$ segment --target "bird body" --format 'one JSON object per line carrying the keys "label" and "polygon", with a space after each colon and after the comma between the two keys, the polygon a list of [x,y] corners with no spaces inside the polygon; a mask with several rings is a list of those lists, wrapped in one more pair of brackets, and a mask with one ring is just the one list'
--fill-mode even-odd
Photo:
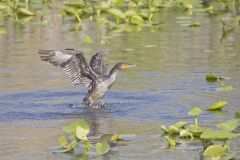
{"label": "bird body", "polygon": [[46,61],[54,65],[63,69],[71,81],[75,86],[86,84],[89,88],[88,92],[83,100],[84,104],[91,106],[97,105],[105,95],[106,93],[112,86],[115,83],[117,75],[120,70],[128,68],[134,66],[127,63],[119,63],[114,66],[109,73],[107,68],[103,61],[103,54],[99,53],[93,55],[91,59],[89,65],[84,56],[82,51],[80,51],[73,49],[66,49],[61,51],[49,50],[39,50],[40,57],[42,61]]}

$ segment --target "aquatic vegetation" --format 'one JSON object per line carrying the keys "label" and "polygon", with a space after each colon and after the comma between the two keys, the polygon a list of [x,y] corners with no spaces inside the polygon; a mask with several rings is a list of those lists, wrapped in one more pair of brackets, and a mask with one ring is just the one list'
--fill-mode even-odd
{"label": "aquatic vegetation", "polygon": [[[239,134],[233,132],[234,130],[240,126],[240,122],[239,119],[234,119],[215,125],[218,127],[223,129],[221,130],[214,130],[209,128],[205,128],[199,127],[197,120],[198,117],[201,113],[202,112],[200,108],[196,107],[191,110],[188,113],[189,116],[193,116],[195,118],[194,125],[187,126],[187,122],[179,122],[173,125],[170,125],[168,129],[166,126],[162,125],[160,127],[163,132],[164,139],[166,139],[168,143],[169,147],[174,147],[178,144],[175,139],[179,139],[181,142],[181,139],[198,142],[202,144],[204,150],[201,154],[205,157],[208,157],[212,159],[225,159],[227,160],[232,159],[236,156],[236,152],[232,152],[230,148],[231,140],[235,138],[239,138]],[[226,105],[226,101],[225,103],[221,102],[221,103],[217,102],[215,106],[219,106]]]}
{"label": "aquatic vegetation", "polygon": [[220,101],[215,103],[213,105],[207,109],[207,111],[214,111],[221,110],[224,106],[228,105],[228,102],[224,101]]}
{"label": "aquatic vegetation", "polygon": [[81,151],[82,154],[87,155],[92,155],[96,156],[105,154],[109,152],[111,148],[111,144],[116,143],[120,140],[123,140],[120,135],[112,134],[105,134],[100,137],[94,148],[93,147],[88,137],[89,131],[90,133],[90,128],[88,122],[82,119],[82,120],[77,121],[65,126],[62,128],[65,133],[67,133],[67,135],[60,136],[58,139],[58,142],[60,146],[61,147],[53,152],[73,152],[76,148],[80,147]]}

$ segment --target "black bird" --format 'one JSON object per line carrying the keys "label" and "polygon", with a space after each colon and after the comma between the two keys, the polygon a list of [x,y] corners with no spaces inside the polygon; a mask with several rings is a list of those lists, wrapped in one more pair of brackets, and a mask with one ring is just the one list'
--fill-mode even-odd
{"label": "black bird", "polygon": [[75,86],[81,85],[83,84],[88,85],[89,89],[84,99],[83,100],[84,104],[91,106],[97,105],[105,95],[106,93],[116,81],[116,77],[119,71],[131,67],[136,66],[131,64],[121,62],[117,64],[113,67],[109,73],[107,68],[103,61],[103,53],[98,53],[92,56],[89,64],[84,56],[82,51],[77,50],[73,49],[65,49],[61,51],[51,50],[39,50],[40,57],[42,61],[46,61],[54,65],[63,69],[71,81]]}

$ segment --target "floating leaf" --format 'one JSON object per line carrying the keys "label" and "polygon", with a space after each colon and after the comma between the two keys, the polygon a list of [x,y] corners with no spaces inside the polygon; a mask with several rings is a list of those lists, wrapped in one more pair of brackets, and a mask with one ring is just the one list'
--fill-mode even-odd
{"label": "floating leaf", "polygon": [[216,125],[217,127],[231,131],[232,131],[238,127],[240,126],[240,119],[233,119],[222,123],[220,123]]}
{"label": "floating leaf", "polygon": [[65,137],[67,136],[62,136],[58,138],[58,142],[61,147],[64,148],[67,146],[68,142],[67,138]]}
{"label": "floating leaf", "polygon": [[240,118],[240,112],[235,112],[235,116],[236,118]]}
{"label": "floating leaf", "polygon": [[83,42],[89,44],[93,43],[93,39],[92,41],[91,37],[87,36],[85,36]]}
{"label": "floating leaf", "polygon": [[165,125],[161,125],[160,128],[160,129],[166,133],[169,133],[169,131]]}
{"label": "floating leaf", "polygon": [[177,143],[176,142],[176,141],[167,136],[163,137],[168,141],[169,145],[170,146],[175,147]]}
{"label": "floating leaf", "polygon": [[76,131],[77,126],[82,126],[82,127],[90,130],[90,128],[87,121],[83,120],[79,120],[81,121],[74,122],[68,125],[63,127],[63,131],[67,133],[75,133]]}
{"label": "floating leaf", "polygon": [[24,16],[33,16],[36,14],[32,12],[25,8],[18,8],[18,13]]}
{"label": "floating leaf", "polygon": [[108,144],[115,143],[118,141],[123,139],[120,135],[114,134],[105,134],[101,136],[99,140],[99,142],[107,142]]}
{"label": "floating leaf", "polygon": [[180,132],[179,128],[178,128],[173,125],[172,125],[170,126],[169,127],[169,133],[174,134],[178,134]]}
{"label": "floating leaf", "polygon": [[220,141],[230,139],[235,137],[236,135],[231,132],[227,130],[213,130],[207,129],[209,130],[205,130],[201,135],[200,138],[210,140],[218,140]]}
{"label": "floating leaf", "polygon": [[197,22],[190,24],[189,27],[200,27],[202,25],[198,22]]}
{"label": "floating leaf", "polygon": [[111,137],[111,142],[114,143],[118,142],[119,141],[124,139],[119,135],[115,134]]}
{"label": "floating leaf", "polygon": [[188,126],[190,127],[188,128],[191,133],[196,136],[200,136],[205,130],[206,129],[193,125],[192,126]]}
{"label": "floating leaf", "polygon": [[173,125],[174,126],[178,128],[184,128],[182,127],[186,126],[187,122],[183,121],[181,121]]}
{"label": "floating leaf", "polygon": [[188,130],[184,129],[180,131],[180,135],[178,136],[183,137],[189,137],[193,138],[192,132],[191,134]]}
{"label": "floating leaf", "polygon": [[109,9],[107,9],[107,12],[120,19],[125,19],[125,15],[121,10],[113,8]]}
{"label": "floating leaf", "polygon": [[132,24],[138,24],[136,25],[144,23],[144,21],[142,17],[137,15],[133,15],[130,20]]}
{"label": "floating leaf", "polygon": [[110,151],[110,147],[107,142],[102,142],[104,143],[97,143],[96,146],[96,151],[97,155],[102,155],[108,153]]}
{"label": "floating leaf", "polygon": [[212,111],[221,110],[224,106],[228,105],[228,102],[224,101],[220,101],[215,103],[213,105],[207,109],[207,111]]}
{"label": "floating leaf", "polygon": [[202,111],[201,110],[200,108],[196,107],[193,108],[193,109],[188,112],[189,117],[190,116],[192,116],[196,117],[200,115]]}
{"label": "floating leaf", "polygon": [[220,145],[210,145],[210,146],[206,148],[207,149],[203,152],[203,156],[208,157],[221,157],[224,153],[224,148]]}
{"label": "floating leaf", "polygon": [[219,80],[219,76],[218,76],[214,74],[207,74],[206,76],[206,80],[210,82],[215,82]]}
{"label": "floating leaf", "polygon": [[88,140],[87,136],[90,130],[88,126],[77,126],[76,131],[76,137],[81,140]]}
{"label": "floating leaf", "polygon": [[124,13],[126,17],[130,17],[138,14],[137,13],[135,10],[131,9],[129,10],[128,10]]}

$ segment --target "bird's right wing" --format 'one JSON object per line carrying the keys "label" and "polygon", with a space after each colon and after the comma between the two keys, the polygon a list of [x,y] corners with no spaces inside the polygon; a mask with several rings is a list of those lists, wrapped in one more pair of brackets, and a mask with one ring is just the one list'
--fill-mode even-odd
{"label": "bird's right wing", "polygon": [[95,75],[92,71],[88,65],[84,56],[82,52],[77,50],[71,49],[66,49],[62,51],[48,50],[39,50],[39,52],[41,60],[46,61],[54,65],[55,66],[60,67],[64,70],[66,74],[74,85],[78,85],[83,84],[88,85],[90,82],[95,80]]}
{"label": "bird's right wing", "polygon": [[103,76],[107,75],[108,69],[104,63],[104,58],[102,53],[95,53],[97,54],[93,55],[90,61],[90,66],[92,70],[96,73],[101,76]]}

